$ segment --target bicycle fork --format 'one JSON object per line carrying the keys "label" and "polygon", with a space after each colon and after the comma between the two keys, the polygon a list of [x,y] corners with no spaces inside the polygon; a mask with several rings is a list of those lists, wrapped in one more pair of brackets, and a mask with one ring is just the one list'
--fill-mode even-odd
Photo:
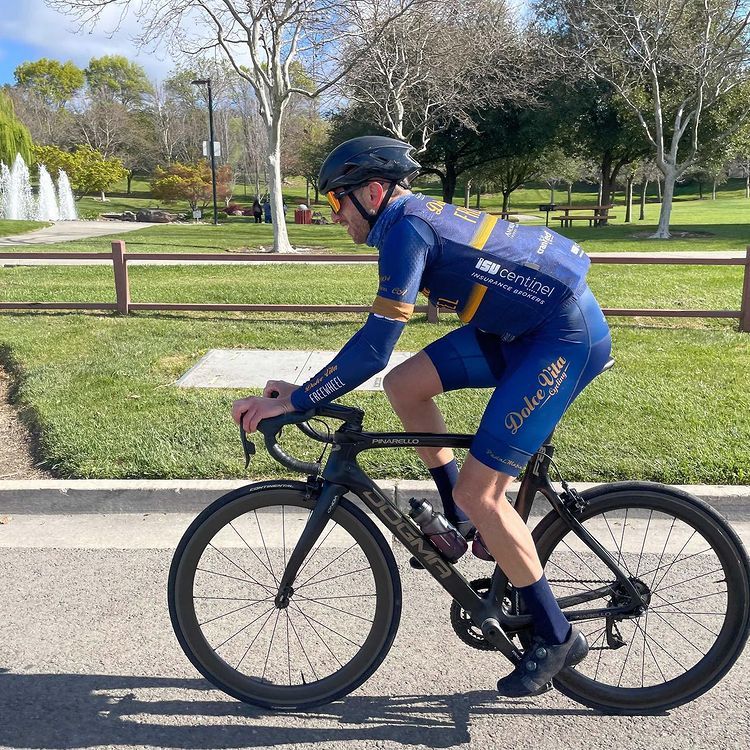
{"label": "bicycle fork", "polygon": [[293,584],[305,560],[319,538],[336,506],[339,497],[346,492],[346,487],[326,482],[316,500],[309,518],[290,556],[279,583],[278,591],[274,601],[278,608],[287,608],[294,591]]}

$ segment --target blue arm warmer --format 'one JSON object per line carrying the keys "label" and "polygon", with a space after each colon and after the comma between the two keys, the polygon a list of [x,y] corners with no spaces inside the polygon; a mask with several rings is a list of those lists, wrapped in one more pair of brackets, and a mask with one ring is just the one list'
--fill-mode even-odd
{"label": "blue arm warmer", "polygon": [[370,313],[365,324],[341,350],[331,363],[293,393],[291,397],[292,406],[299,410],[306,410],[316,405],[327,402],[352,390],[383,369],[387,364],[394,347],[406,323],[383,318]]}

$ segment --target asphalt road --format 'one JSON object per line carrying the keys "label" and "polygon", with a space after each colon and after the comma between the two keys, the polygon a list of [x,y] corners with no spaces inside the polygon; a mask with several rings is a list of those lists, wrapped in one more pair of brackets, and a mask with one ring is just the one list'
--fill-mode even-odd
{"label": "asphalt road", "polygon": [[[331,705],[299,713],[274,713],[244,705],[215,690],[196,673],[179,648],[171,629],[166,603],[166,580],[174,543],[190,521],[189,515],[155,516],[5,517],[0,525],[0,623],[0,747],[7,748],[298,748],[498,748],[747,748],[750,743],[750,689],[747,678],[750,656],[746,652],[725,679],[707,694],[692,703],[656,717],[602,716],[554,692],[532,700],[498,699],[493,684],[508,668],[502,657],[470,649],[455,638],[448,619],[448,598],[431,578],[409,568],[403,550],[396,550],[404,589],[404,608],[400,630],[391,652],[374,676],[352,695]],[[750,539],[750,523],[736,524],[747,544]]]}

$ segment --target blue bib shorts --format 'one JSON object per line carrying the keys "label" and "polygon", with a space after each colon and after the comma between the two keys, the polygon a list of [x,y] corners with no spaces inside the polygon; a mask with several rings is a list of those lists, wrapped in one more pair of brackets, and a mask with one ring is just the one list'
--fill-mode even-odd
{"label": "blue bib shorts", "polygon": [[445,392],[466,388],[494,388],[470,451],[474,458],[491,468],[516,477],[551,433],[572,401],[603,369],[611,355],[611,340],[609,328],[598,304],[587,286],[582,293],[565,301],[543,324],[509,342],[471,325],[460,327],[429,345],[424,350],[436,368]]}

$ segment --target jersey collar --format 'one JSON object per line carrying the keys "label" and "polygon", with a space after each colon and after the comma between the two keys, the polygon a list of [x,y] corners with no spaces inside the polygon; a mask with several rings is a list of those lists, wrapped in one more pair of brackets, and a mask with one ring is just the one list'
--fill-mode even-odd
{"label": "jersey collar", "polygon": [[390,203],[377,220],[367,237],[366,244],[372,247],[380,248],[390,227],[402,216],[405,202],[412,196],[407,194],[398,198]]}

